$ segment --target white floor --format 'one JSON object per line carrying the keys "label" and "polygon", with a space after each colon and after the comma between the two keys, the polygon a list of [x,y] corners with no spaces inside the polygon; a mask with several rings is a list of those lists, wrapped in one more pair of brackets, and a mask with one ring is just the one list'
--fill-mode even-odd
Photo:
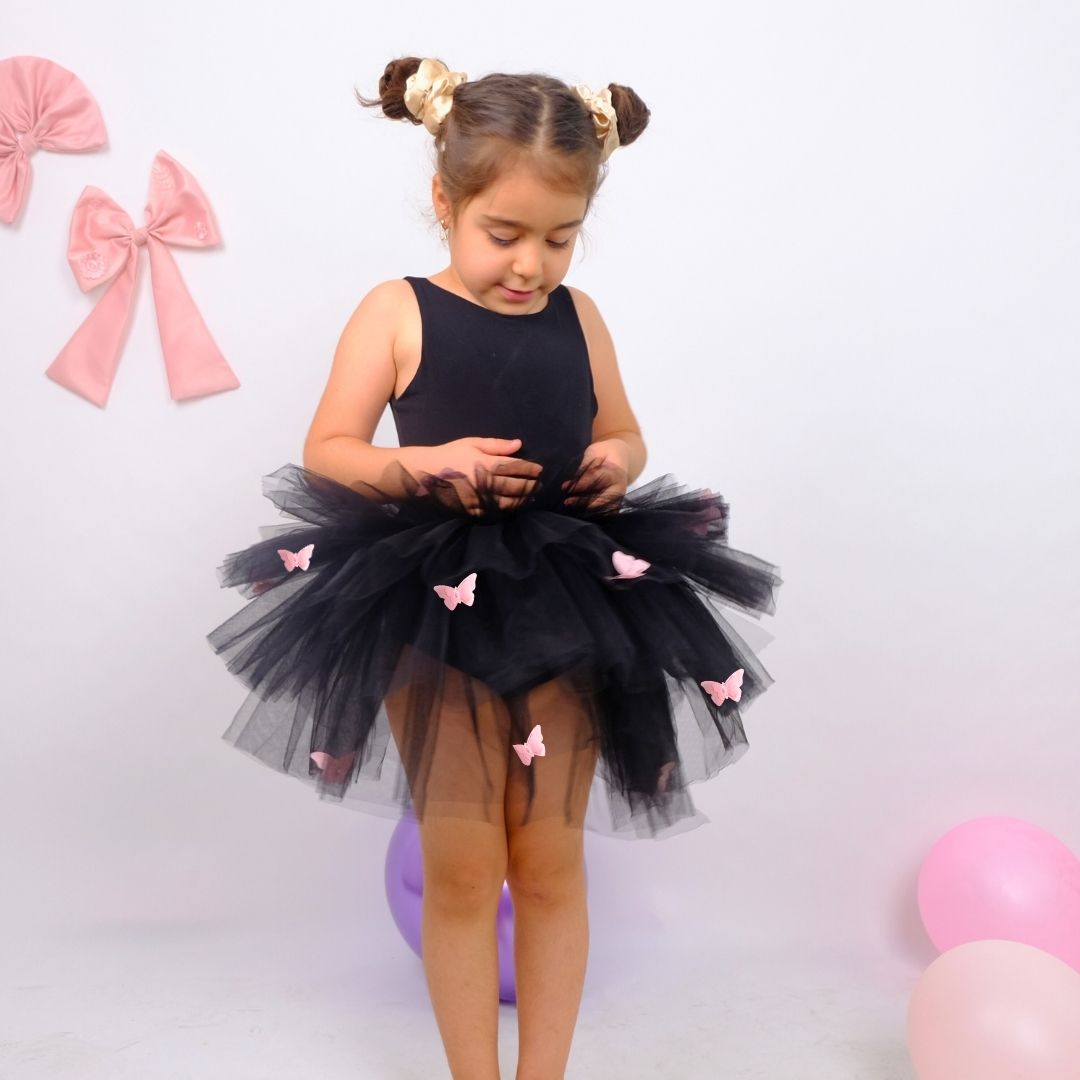
{"label": "white floor", "polygon": [[[309,926],[304,941],[273,931],[190,925],[142,929],[126,926],[65,931],[6,943],[0,958],[0,1076],[7,1080],[299,1080],[440,1080],[449,1076],[423,980],[422,966],[400,938],[377,942],[376,960],[360,965],[355,957],[373,947],[350,928],[341,933]],[[716,1080],[910,1080],[914,1075],[904,1046],[904,1011],[913,980],[910,972],[869,972],[866,965],[834,956],[796,965],[775,956],[728,956],[722,971],[715,950],[675,951],[656,940],[605,953],[594,947],[566,1080]],[[503,1080],[513,1080],[516,1060],[516,1013],[513,1005],[501,1007],[500,1052]]]}

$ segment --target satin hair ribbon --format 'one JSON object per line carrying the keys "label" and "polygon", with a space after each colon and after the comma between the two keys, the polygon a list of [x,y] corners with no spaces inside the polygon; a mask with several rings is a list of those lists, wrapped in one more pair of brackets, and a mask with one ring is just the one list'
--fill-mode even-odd
{"label": "satin hair ribbon", "polygon": [[617,118],[612,102],[610,87],[606,87],[598,92],[594,91],[586,84],[578,84],[571,88],[591,112],[594,125],[594,131],[601,145],[601,162],[605,161],[620,144],[617,125]]}
{"label": "satin hair ribbon", "polygon": [[237,388],[241,384],[213,340],[182,279],[167,245],[204,248],[217,245],[221,240],[206,197],[192,175],[168,154],[160,150],[153,161],[144,225],[137,229],[129,215],[102,190],[86,186],[77,202],[70,226],[68,260],[80,288],[86,292],[114,278],[92,311],[45,372],[49,378],[104,408],[116,373],[122,340],[132,311],[140,246],[148,247],[154,300],[171,399],[180,400]]}
{"label": "satin hair ribbon", "polygon": [[410,112],[420,120],[431,134],[437,134],[452,106],[454,89],[469,78],[463,71],[450,71],[442,61],[432,58],[423,58],[417,71],[407,78],[404,96],[404,103]]}
{"label": "satin hair ribbon", "polygon": [[34,56],[16,56],[0,60],[0,222],[13,223],[23,208],[32,173],[30,157],[37,149],[67,152],[80,152],[98,149],[105,144],[107,137],[99,107],[81,80],[71,72],[50,60]]}

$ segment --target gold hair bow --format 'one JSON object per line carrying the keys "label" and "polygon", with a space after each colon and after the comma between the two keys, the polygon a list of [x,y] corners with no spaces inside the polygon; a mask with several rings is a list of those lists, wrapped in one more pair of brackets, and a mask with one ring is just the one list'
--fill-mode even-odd
{"label": "gold hair bow", "polygon": [[417,72],[407,78],[404,102],[410,113],[420,119],[430,133],[437,134],[452,105],[454,87],[467,80],[466,73],[458,71],[451,72],[446,65],[436,59],[424,58]]}
{"label": "gold hair bow", "polygon": [[602,144],[601,163],[619,146],[616,114],[611,102],[611,90],[607,87],[597,93],[592,91],[588,85],[578,84],[572,88],[592,113],[597,137]]}

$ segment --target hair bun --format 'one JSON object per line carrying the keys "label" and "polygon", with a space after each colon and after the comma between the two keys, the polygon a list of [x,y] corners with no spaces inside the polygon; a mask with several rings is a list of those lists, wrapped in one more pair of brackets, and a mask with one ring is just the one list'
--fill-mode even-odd
{"label": "hair bun", "polygon": [[609,82],[610,97],[618,119],[619,145],[624,147],[630,145],[643,133],[649,122],[650,111],[644,101],[631,87]]}

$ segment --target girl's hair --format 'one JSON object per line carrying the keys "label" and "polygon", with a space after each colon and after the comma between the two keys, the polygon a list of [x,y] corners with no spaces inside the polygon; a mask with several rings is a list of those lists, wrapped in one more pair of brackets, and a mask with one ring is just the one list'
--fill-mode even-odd
{"label": "girl's hair", "polygon": [[[600,163],[601,147],[590,110],[565,82],[540,73],[513,74],[493,73],[477,80],[460,82],[453,90],[452,106],[435,138],[436,168],[455,219],[466,204],[503,174],[524,163],[543,183],[555,190],[585,195],[587,212],[607,173],[608,162]],[[385,118],[421,123],[403,103],[407,79],[419,69],[421,57],[391,59],[378,83],[379,98],[367,99],[356,92],[357,99],[364,107],[380,107]],[[635,141],[647,127],[650,111],[632,88],[613,83],[608,86],[616,115],[620,149]]]}

